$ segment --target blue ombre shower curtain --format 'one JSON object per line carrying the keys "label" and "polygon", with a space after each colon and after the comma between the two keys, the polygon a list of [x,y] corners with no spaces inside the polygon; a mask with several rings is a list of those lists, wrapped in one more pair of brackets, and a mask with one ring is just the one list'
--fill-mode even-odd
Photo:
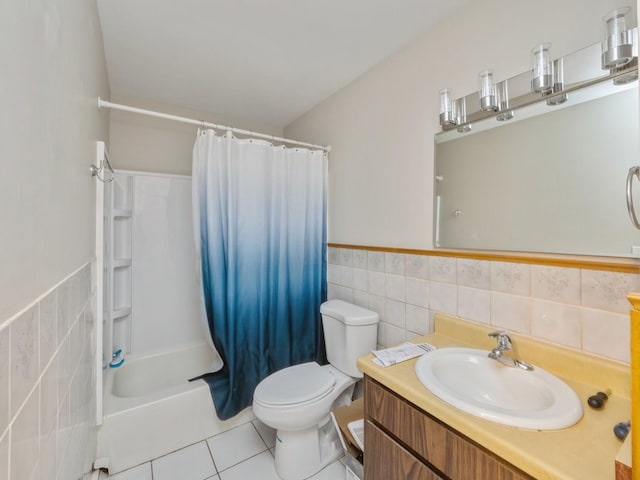
{"label": "blue ombre shower curtain", "polygon": [[307,361],[324,361],[325,355],[319,306],[326,298],[326,202],[327,156],[323,151],[276,147],[265,141],[236,139],[229,133],[218,137],[212,129],[198,132],[193,153],[193,203],[196,250],[200,255],[204,306],[212,340],[224,363],[222,370],[203,377],[209,385],[219,419],[228,419],[252,403],[254,389],[261,380],[274,371]]}

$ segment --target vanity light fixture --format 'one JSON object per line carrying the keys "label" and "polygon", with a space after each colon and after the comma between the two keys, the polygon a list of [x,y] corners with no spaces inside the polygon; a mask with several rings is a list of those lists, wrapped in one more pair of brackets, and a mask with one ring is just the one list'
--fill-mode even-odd
{"label": "vanity light fixture", "polygon": [[[564,89],[564,61],[563,57],[556,59],[553,63],[553,82],[552,93],[561,93]],[[547,105],[553,106],[558,105],[565,103],[568,99],[568,96],[566,93],[559,95],[547,100]]]}
{"label": "vanity light fixture", "polygon": [[498,106],[496,98],[496,90],[494,84],[492,70],[487,69],[479,73],[480,83],[480,88],[479,93],[481,110],[486,111],[498,111]]}
{"label": "vanity light fixture", "polygon": [[506,79],[496,84],[496,99],[499,113],[495,116],[498,121],[506,121],[512,119],[514,116],[514,111],[509,108],[509,102],[508,83]]}
{"label": "vanity light fixture", "polygon": [[604,39],[602,42],[602,53],[601,60],[603,69],[611,69],[618,68],[625,65],[631,61],[633,57],[633,39],[630,29],[629,15],[631,11],[631,7],[625,6],[614,10],[604,17]]}
{"label": "vanity light fixture", "polygon": [[546,93],[552,91],[553,85],[553,63],[550,57],[550,43],[544,43],[535,47],[531,50],[532,58],[532,74],[531,87],[533,92]]}
{"label": "vanity light fixture", "polygon": [[465,125],[466,121],[466,104],[465,97],[462,97],[455,100],[454,106],[455,114],[455,122],[458,126],[457,131],[461,133],[465,133],[471,131],[472,128],[470,124]]}
{"label": "vanity light fixture", "polygon": [[455,125],[456,122],[450,90],[448,89],[444,89],[440,91],[440,125]]}
{"label": "vanity light fixture", "polygon": [[[550,106],[562,105],[568,101],[569,91],[573,91],[594,83],[609,81],[618,86],[638,80],[639,68],[638,46],[640,42],[637,28],[632,23],[636,17],[629,15],[633,8],[625,6],[615,9],[603,18],[603,22],[605,33],[602,41],[583,49],[579,54],[567,56],[570,84],[565,85],[565,72],[564,57],[551,59],[551,43],[540,43],[531,49],[531,70],[523,72],[515,77],[497,82],[491,69],[482,70],[478,75],[479,89],[476,93],[457,98],[453,97],[450,89],[443,89],[439,91],[440,100],[439,121],[443,132],[454,130],[463,133],[471,131],[472,124],[492,117],[501,122],[513,119],[515,115],[515,110],[532,103],[545,102]],[[606,75],[602,72],[594,75],[590,65],[598,61],[599,55],[603,69],[608,70]],[[600,56],[598,46],[603,50]],[[587,72],[584,67],[588,65]]]}

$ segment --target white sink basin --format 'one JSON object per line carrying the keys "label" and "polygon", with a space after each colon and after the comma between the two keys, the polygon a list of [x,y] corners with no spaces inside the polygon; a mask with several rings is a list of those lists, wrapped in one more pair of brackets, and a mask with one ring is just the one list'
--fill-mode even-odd
{"label": "white sink basin", "polygon": [[568,427],[578,422],[583,414],[582,404],[573,390],[557,377],[537,367],[532,371],[507,366],[487,356],[488,352],[483,350],[464,348],[443,348],[423,355],[417,362],[415,367],[416,375],[424,386],[442,400],[463,411],[497,423],[526,429],[545,430],[554,430]]}

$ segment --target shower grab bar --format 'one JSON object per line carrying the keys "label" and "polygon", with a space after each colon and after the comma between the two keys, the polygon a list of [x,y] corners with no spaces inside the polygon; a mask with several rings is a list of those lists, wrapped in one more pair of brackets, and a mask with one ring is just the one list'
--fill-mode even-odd
{"label": "shower grab bar", "polygon": [[632,187],[633,177],[636,176],[640,182],[640,166],[635,166],[630,168],[628,173],[626,187],[626,197],[628,212],[632,223],[636,229],[640,230],[640,222],[637,217],[635,211],[633,200]]}

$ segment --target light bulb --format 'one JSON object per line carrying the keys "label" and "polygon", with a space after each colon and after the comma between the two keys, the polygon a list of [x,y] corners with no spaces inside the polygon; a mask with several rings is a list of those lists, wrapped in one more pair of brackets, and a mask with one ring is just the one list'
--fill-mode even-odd
{"label": "light bulb", "polygon": [[495,111],[498,107],[496,99],[496,94],[493,79],[493,72],[490,70],[485,70],[479,73],[480,83],[480,89],[479,93],[480,97],[480,106],[482,111]]}
{"label": "light bulb", "polygon": [[618,68],[630,62],[633,57],[633,39],[629,27],[629,21],[630,6],[617,8],[604,17],[604,38],[602,42],[602,69],[608,69]]}
{"label": "light bulb", "polygon": [[455,120],[451,95],[449,89],[444,89],[439,92],[440,94],[440,125],[451,125],[455,124]]}
{"label": "light bulb", "polygon": [[544,43],[535,47],[531,50],[532,56],[532,69],[533,67],[531,84],[533,92],[541,92],[545,93],[550,91],[553,86],[553,64],[550,57],[550,43]]}

